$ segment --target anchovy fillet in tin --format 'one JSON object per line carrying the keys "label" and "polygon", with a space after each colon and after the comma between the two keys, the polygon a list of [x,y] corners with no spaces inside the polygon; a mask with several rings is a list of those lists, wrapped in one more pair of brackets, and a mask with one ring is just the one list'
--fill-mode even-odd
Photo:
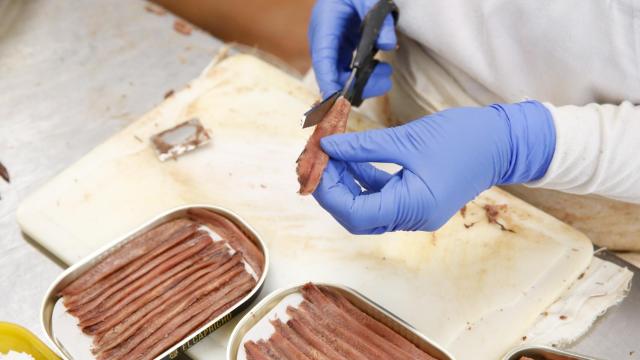
{"label": "anchovy fillet in tin", "polygon": [[397,359],[452,360],[451,356],[431,341],[372,302],[350,289],[333,285],[307,283],[303,285],[275,292],[268,296],[240,321],[232,334],[227,351],[228,360],[257,360],[275,358],[314,359],[330,359],[339,358],[365,360],[372,359]]}
{"label": "anchovy fillet in tin", "polygon": [[[50,289],[43,305],[42,313],[45,330],[55,344],[69,358],[94,358],[100,360],[125,358],[139,360],[175,357],[177,351],[185,350],[221,326],[255,299],[262,286],[268,266],[268,257],[264,245],[254,231],[234,214],[219,208],[208,206],[185,206],[166,213],[129,235],[84,260],[63,273]],[[77,327],[68,325],[75,322]]]}

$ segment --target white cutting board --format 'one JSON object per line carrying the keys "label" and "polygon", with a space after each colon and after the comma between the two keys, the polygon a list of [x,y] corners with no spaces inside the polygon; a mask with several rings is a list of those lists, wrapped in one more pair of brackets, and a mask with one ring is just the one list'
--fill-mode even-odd
{"label": "white cutting board", "polygon": [[[536,318],[589,264],[592,254],[591,242],[579,232],[498,189],[491,189],[469,204],[465,220],[459,214],[437,233],[402,232],[373,236],[353,236],[344,230],[310,198],[296,195],[295,161],[311,130],[300,128],[300,116],[314,100],[314,96],[297,80],[254,57],[238,54],[206,70],[200,78],[94,150],[29,197],[18,210],[18,221],[25,232],[64,261],[72,263],[166,209],[187,203],[207,203],[225,207],[239,214],[255,227],[268,244],[272,261],[264,294],[281,287],[310,280],[340,283],[354,288],[390,310],[448,349],[460,359],[495,359],[517,343]],[[150,135],[197,116],[212,133],[212,143],[174,161],[162,163],[157,160],[148,142]],[[194,348],[192,354],[200,358],[222,359],[229,326]],[[487,223],[482,206],[487,203],[508,204],[508,209],[501,221],[516,233],[501,231],[497,225]],[[366,126],[364,119],[352,119],[349,124],[358,127]],[[463,225],[478,222],[468,229]]]}

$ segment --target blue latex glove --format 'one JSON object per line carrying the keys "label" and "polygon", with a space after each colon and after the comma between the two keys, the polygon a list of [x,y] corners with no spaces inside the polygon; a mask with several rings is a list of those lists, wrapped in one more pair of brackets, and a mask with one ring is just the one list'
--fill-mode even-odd
{"label": "blue latex glove", "polygon": [[[546,172],[555,151],[555,129],[552,117],[547,108],[535,100],[509,105],[495,105],[479,108],[457,108],[444,111],[419,119],[405,125],[393,128],[328,136],[321,140],[321,147],[331,158],[320,183],[313,195],[323,208],[329,212],[349,231],[356,234],[374,234],[399,230],[420,230],[433,231],[439,228],[465,204],[493,185],[529,182],[541,178]],[[392,175],[373,166],[369,162],[396,163],[404,168]]]}
{"label": "blue latex glove", "polygon": [[[349,75],[349,65],[351,61],[353,50],[357,47],[361,21],[377,0],[318,0],[313,8],[309,30],[309,37],[313,69],[323,98],[327,97],[337,91],[341,90]],[[386,63],[381,63],[376,66],[363,91],[363,99],[384,94],[391,89],[391,66]],[[397,41],[392,17],[390,14],[385,20],[376,44],[380,50],[387,51],[395,48]]]}

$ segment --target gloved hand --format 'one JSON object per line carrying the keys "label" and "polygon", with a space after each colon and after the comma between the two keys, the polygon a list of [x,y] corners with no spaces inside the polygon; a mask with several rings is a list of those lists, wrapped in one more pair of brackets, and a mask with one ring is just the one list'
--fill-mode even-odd
{"label": "gloved hand", "polygon": [[[377,0],[318,0],[313,9],[308,33],[311,50],[312,64],[323,99],[337,91],[341,90],[349,75],[349,67],[352,57],[352,53],[358,44],[361,21]],[[387,92],[391,87],[391,66],[386,63],[379,63],[373,71],[363,92],[363,98],[378,96]],[[376,45],[380,50],[387,51],[395,48],[397,41],[392,17],[390,14],[385,20]]]}
{"label": "gloved hand", "polygon": [[[457,108],[444,111],[419,119],[405,125],[393,128],[328,136],[321,140],[321,147],[331,158],[320,183],[313,195],[323,208],[329,212],[349,231],[356,234],[374,234],[399,230],[419,230],[434,231],[441,226],[464,205],[486,189],[494,185],[529,182],[541,178],[546,172],[555,151],[555,129],[552,117],[547,108],[535,100],[509,105],[495,105],[479,108]],[[369,162],[396,163],[404,168],[392,175],[373,166]]]}

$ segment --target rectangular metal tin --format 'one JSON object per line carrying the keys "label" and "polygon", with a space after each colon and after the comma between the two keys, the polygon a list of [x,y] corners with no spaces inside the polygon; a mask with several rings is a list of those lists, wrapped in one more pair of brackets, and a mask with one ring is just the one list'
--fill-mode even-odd
{"label": "rectangular metal tin", "polygon": [[164,222],[187,216],[187,212],[191,209],[205,209],[222,215],[238,226],[259,248],[263,252],[265,260],[264,269],[254,289],[240,301],[216,318],[192,333],[156,358],[164,360],[177,358],[179,352],[183,352],[226,323],[233,317],[247,308],[257,297],[263,286],[269,267],[269,255],[265,244],[256,231],[236,214],[220,207],[199,204],[176,207],[161,214],[135,229],[126,235],[104,246],[67,269],[59,276],[49,288],[46,294],[41,307],[41,320],[43,328],[49,339],[63,355],[64,358],[69,360],[73,359],[56,337],[52,329],[52,317],[54,307],[59,298],[58,292],[99,261],[133,238]]}
{"label": "rectangular metal tin", "polygon": [[516,348],[510,351],[503,359],[506,360],[519,360],[522,356],[526,356],[536,360],[598,360],[595,358],[566,351],[551,347],[545,346],[528,345]]}
{"label": "rectangular metal tin", "polygon": [[[396,332],[410,341],[424,351],[440,360],[454,360],[453,356],[430,339],[416,331],[414,328],[385,309],[356,291],[348,287],[339,285],[323,283],[313,283],[319,286],[329,287],[344,296],[353,304],[368,315],[384,324]],[[299,292],[304,284],[277,290],[269,294],[263,299],[241,319],[234,329],[230,337],[227,347],[227,360],[236,360],[237,352],[241,344],[242,339],[247,331],[263,317],[283,298],[293,293]]]}

